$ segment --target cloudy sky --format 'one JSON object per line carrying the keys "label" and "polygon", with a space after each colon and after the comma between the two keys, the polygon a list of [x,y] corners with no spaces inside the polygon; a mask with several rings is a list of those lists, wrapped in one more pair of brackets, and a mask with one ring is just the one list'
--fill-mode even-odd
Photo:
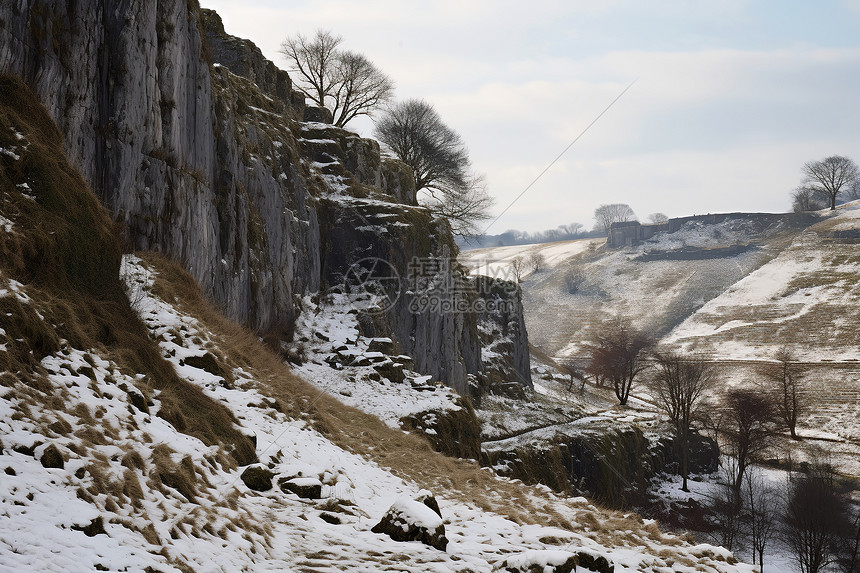
{"label": "cloudy sky", "polygon": [[[592,227],[594,208],[603,203],[628,203],[642,220],[655,211],[671,216],[730,211],[786,211],[803,162],[837,154],[860,160],[860,0],[724,0],[705,2],[686,0],[519,1],[445,0],[430,2],[371,0],[361,1],[201,0],[202,5],[220,12],[228,33],[253,40],[279,67],[289,67],[277,50],[286,36],[325,28],[343,37],[343,47],[363,53],[396,81],[396,99],[423,98],[434,105],[446,123],[460,133],[470,150],[474,169],[486,175],[498,214],[632,82],[636,83],[551,169],[488,230],[491,234],[514,228],[533,232],[576,221]],[[364,120],[349,126],[369,136],[373,125]]]}

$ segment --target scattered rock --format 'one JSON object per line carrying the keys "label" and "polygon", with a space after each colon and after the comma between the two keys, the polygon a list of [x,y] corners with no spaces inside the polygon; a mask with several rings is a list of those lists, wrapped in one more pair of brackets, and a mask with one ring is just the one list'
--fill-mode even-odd
{"label": "scattered rock", "polygon": [[307,477],[308,478],[295,477],[297,478],[285,478],[278,481],[279,486],[284,493],[293,493],[301,498],[312,499],[320,499],[322,491],[322,484],[319,479]]}
{"label": "scattered rock", "polygon": [[587,569],[596,573],[614,573],[615,567],[606,558],[602,556],[580,551],[576,554],[579,560],[579,567]]}
{"label": "scattered rock", "polygon": [[86,536],[91,537],[100,534],[106,534],[104,527],[103,518],[100,516],[93,519],[89,524],[84,526],[80,525],[72,525],[71,529],[78,531],[82,531]]}
{"label": "scattered rock", "polygon": [[62,469],[64,466],[64,460],[62,455],[55,445],[51,444],[43,452],[40,461],[44,468],[55,468]]}
{"label": "scattered rock", "polygon": [[5,473],[8,475],[13,476],[17,475],[17,473],[14,468],[13,468],[10,466],[5,469]]}
{"label": "scattered rock", "polygon": [[511,573],[574,573],[580,571],[587,571],[595,573],[614,573],[614,568],[605,557],[584,551],[574,552],[562,550],[529,550],[508,558],[496,567],[495,571],[503,571]]}
{"label": "scattered rock", "polygon": [[144,413],[149,414],[149,410],[147,402],[145,397],[141,394],[137,392],[133,391],[128,391],[128,397],[131,404],[140,411]]}
{"label": "scattered rock", "polygon": [[240,477],[248,488],[255,491],[267,491],[272,489],[272,479],[275,474],[265,468],[258,466],[250,466],[244,470]]}
{"label": "scattered rock", "polygon": [[418,541],[445,552],[448,543],[442,518],[424,503],[407,498],[399,498],[388,510],[377,525],[372,528],[371,532],[385,534],[397,541]]}
{"label": "scattered rock", "polygon": [[343,522],[338,516],[325,512],[320,513],[320,518],[328,523],[335,525],[339,525]]}
{"label": "scattered rock", "polygon": [[315,331],[314,334],[317,338],[325,342],[329,342],[330,338],[326,335],[318,331]]}
{"label": "scattered rock", "polygon": [[395,347],[393,341],[389,338],[373,338],[368,345],[368,352],[380,352],[387,355],[392,355],[395,351]]}
{"label": "scattered rock", "polygon": [[189,356],[184,359],[184,363],[189,366],[203,370],[211,374],[224,378],[225,376],[222,369],[215,356],[211,353],[208,352],[201,356]]}
{"label": "scattered rock", "polygon": [[403,364],[390,362],[375,365],[374,368],[376,372],[393,383],[402,383],[406,378]]}

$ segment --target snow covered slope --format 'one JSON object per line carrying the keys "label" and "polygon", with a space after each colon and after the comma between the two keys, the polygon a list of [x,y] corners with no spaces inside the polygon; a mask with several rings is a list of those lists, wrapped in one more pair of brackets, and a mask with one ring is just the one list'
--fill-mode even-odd
{"label": "snow covered slope", "polygon": [[610,251],[596,239],[469,251],[460,256],[472,273],[503,272],[515,255],[543,254],[547,262],[544,269],[523,277],[523,301],[530,341],[549,355],[562,359],[582,355],[582,343],[589,341],[600,324],[616,314],[624,314],[633,319],[635,324],[659,336],[666,333],[712,298],[719,295],[733,284],[779,254],[785,242],[799,231],[787,224],[763,224],[754,220],[729,220],[717,225],[708,225],[695,221],[688,223],[677,233],[659,235],[637,246]]}
{"label": "snow covered slope", "polygon": [[[417,445],[421,439],[384,427],[289,378],[287,370],[264,370],[252,357],[254,348],[239,348],[235,334],[219,332],[158,296],[172,291],[155,283],[155,273],[135,257],[128,257],[124,268],[136,306],[161,352],[180,376],[229,409],[242,431],[255,437],[258,466],[269,470],[274,487],[264,491],[251,490],[241,477],[245,467],[235,465],[222,449],[183,433],[160,416],[160,395],[97,348],[79,349],[66,344],[40,361],[45,373],[37,389],[3,376],[0,468],[4,468],[0,507],[0,568],[12,571],[122,570],[135,571],[490,571],[505,561],[555,559],[581,551],[605,556],[621,571],[752,571],[748,566],[730,565],[731,555],[716,547],[687,545],[631,518],[597,510],[583,499],[561,500],[542,488],[531,488],[495,478],[470,463],[447,459]],[[446,553],[417,542],[398,542],[370,531],[390,505],[403,496],[414,497],[427,485],[435,488],[449,541]],[[282,478],[309,478],[322,485],[321,499],[304,499],[277,487]],[[28,302],[27,286],[2,278],[3,296]],[[350,430],[374,435],[366,450],[345,448],[360,443],[343,435]],[[418,456],[421,473],[410,475],[410,463],[396,461],[404,456]],[[351,415],[351,428],[339,428],[337,419]],[[47,453],[56,450],[62,463]]]}
{"label": "snow covered slope", "polygon": [[798,359],[809,362],[830,361],[855,361],[860,359],[860,303],[860,206],[853,204],[840,207],[834,216],[807,229],[774,259],[759,268],[710,301],[666,336],[662,343],[708,355],[716,359],[757,360],[770,357],[783,345],[791,346]]}

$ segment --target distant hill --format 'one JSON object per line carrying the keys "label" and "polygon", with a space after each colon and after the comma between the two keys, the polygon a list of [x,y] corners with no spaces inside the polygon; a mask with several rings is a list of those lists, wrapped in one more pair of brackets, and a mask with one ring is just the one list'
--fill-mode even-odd
{"label": "distant hill", "polygon": [[712,225],[698,219],[685,222],[675,233],[661,233],[637,245],[611,250],[604,239],[590,239],[535,245],[472,250],[460,255],[465,264],[476,273],[510,275],[510,263],[516,256],[527,257],[540,254],[545,261],[544,268],[535,272],[528,267],[523,280],[523,298],[530,341],[548,354],[561,358],[581,356],[581,347],[609,317],[619,313],[630,316],[636,325],[651,332],[656,339],[666,335],[709,301],[722,294],[734,284],[777,257],[806,229],[804,222],[790,217],[755,218],[739,214]]}

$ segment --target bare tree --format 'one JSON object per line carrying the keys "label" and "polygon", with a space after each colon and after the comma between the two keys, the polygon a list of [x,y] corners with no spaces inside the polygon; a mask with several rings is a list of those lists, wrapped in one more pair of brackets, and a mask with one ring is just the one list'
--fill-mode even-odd
{"label": "bare tree", "polygon": [[669,217],[663,213],[659,212],[648,215],[648,221],[653,224],[662,223],[669,221]]}
{"label": "bare tree", "polygon": [[733,468],[725,465],[722,470],[726,479],[718,484],[711,500],[710,507],[714,528],[714,537],[716,542],[727,549],[733,550],[741,534],[743,514],[743,500],[734,489],[732,484]]}
{"label": "bare tree", "polygon": [[337,66],[338,47],[342,41],[341,37],[337,36],[326,30],[317,30],[313,38],[307,38],[301,34],[297,34],[295,38],[288,38],[282,43],[280,52],[291,62],[293,72],[297,73],[297,87],[319,107],[326,107],[327,96],[333,91],[336,80],[336,75],[334,71]]}
{"label": "bare tree", "polygon": [[827,464],[817,462],[811,465],[808,473],[795,475],[791,485],[785,514],[786,532],[786,540],[794,552],[802,573],[819,573],[836,560],[838,549],[845,523],[845,503],[839,494],[835,481],[835,475],[832,468]]}
{"label": "bare tree", "polygon": [[436,216],[446,218],[451,226],[452,233],[464,237],[473,237],[481,234],[482,230],[479,225],[492,218],[490,210],[495,200],[487,193],[484,177],[475,175],[468,178],[464,186],[460,188],[448,188],[438,193],[430,193],[422,202]]}
{"label": "bare tree", "polygon": [[358,115],[369,115],[378,107],[391,99],[394,88],[393,82],[363,55],[338,49],[343,39],[325,30],[318,30],[311,39],[299,34],[282,42],[280,51],[290,62],[297,81],[296,86],[319,107],[325,107],[332,112],[334,126],[343,127]]}
{"label": "bare tree", "polygon": [[657,370],[651,384],[658,404],[668,416],[674,428],[676,438],[681,457],[682,491],[688,491],[689,456],[690,436],[694,419],[696,419],[702,396],[714,383],[713,367],[701,360],[687,359],[676,353],[659,353],[655,355]]}
{"label": "bare tree", "polygon": [[827,198],[831,210],[835,209],[837,197],[843,192],[851,190],[860,177],[860,169],[854,161],[846,157],[835,155],[819,161],[810,161],[803,165],[802,172],[803,177],[802,187],[813,191]]}
{"label": "bare tree", "polygon": [[726,394],[723,401],[724,408],[719,419],[718,429],[723,439],[725,452],[734,459],[731,483],[736,496],[740,500],[745,471],[751,462],[770,446],[773,433],[774,410],[767,396],[753,389],[741,388],[732,388]]}
{"label": "bare tree", "polygon": [[563,232],[564,235],[573,236],[581,233],[584,229],[584,225],[580,223],[574,222],[566,225],[562,225],[558,228]]}
{"label": "bare tree", "polygon": [[823,209],[827,206],[819,197],[815,190],[803,187],[799,187],[792,192],[792,208],[795,213],[814,211]]}
{"label": "bare tree", "polygon": [[760,568],[763,572],[763,561],[765,550],[776,531],[778,512],[776,501],[780,499],[780,493],[766,482],[760,471],[752,474],[747,478],[746,499],[746,513],[748,529],[753,552],[753,564],[755,565],[757,556]]}
{"label": "bare tree", "polygon": [[809,409],[809,396],[805,389],[804,378],[804,369],[797,363],[794,355],[787,347],[783,347],[776,354],[776,363],[767,365],[763,369],[763,373],[768,381],[768,391],[772,394],[778,416],[789,430],[792,439],[801,440],[796,431],[797,420]]}
{"label": "bare tree", "polygon": [[603,330],[589,346],[591,358],[588,370],[597,377],[611,380],[620,405],[626,405],[635,379],[648,365],[645,356],[652,343],[650,339],[641,332],[633,328],[629,319],[622,317],[615,317]]}
{"label": "bare tree", "polygon": [[838,558],[840,568],[843,573],[856,573],[860,572],[860,512],[855,505],[853,508],[853,515],[846,516],[846,530],[842,538],[840,545],[839,560]]}
{"label": "bare tree", "polygon": [[509,265],[512,272],[517,283],[521,282],[523,276],[525,272],[525,268],[526,264],[524,259],[520,256],[516,256],[511,260]]}
{"label": "bare tree", "polygon": [[452,222],[452,230],[463,237],[478,233],[477,225],[491,218],[490,209],[494,201],[487,193],[483,177],[470,174],[470,162],[467,149],[460,136],[443,122],[433,107],[423,100],[407,100],[388,108],[375,124],[375,136],[388,147],[394,155],[412,168],[416,191],[424,191],[427,198],[422,201],[436,215],[446,217]]}
{"label": "bare tree", "polygon": [[527,263],[531,268],[532,272],[538,273],[543,270],[546,264],[546,260],[543,254],[537,252],[533,252],[528,256]]}
{"label": "bare tree", "polygon": [[596,209],[594,214],[595,224],[595,229],[599,230],[607,234],[609,233],[612,223],[619,222],[630,221],[636,219],[635,213],[629,205],[625,204],[602,204]]}
{"label": "bare tree", "polygon": [[567,391],[572,393],[575,382],[579,380],[580,384],[579,389],[580,393],[584,392],[585,385],[587,379],[585,374],[574,361],[570,360],[566,362],[560,363],[560,369],[567,374],[569,378],[569,382]]}
{"label": "bare tree", "polygon": [[334,102],[331,109],[335,126],[342,127],[359,115],[369,115],[381,105],[389,101],[393,95],[394,85],[391,79],[377,68],[363,55],[352,52],[345,51],[338,54],[335,89],[332,95]]}

